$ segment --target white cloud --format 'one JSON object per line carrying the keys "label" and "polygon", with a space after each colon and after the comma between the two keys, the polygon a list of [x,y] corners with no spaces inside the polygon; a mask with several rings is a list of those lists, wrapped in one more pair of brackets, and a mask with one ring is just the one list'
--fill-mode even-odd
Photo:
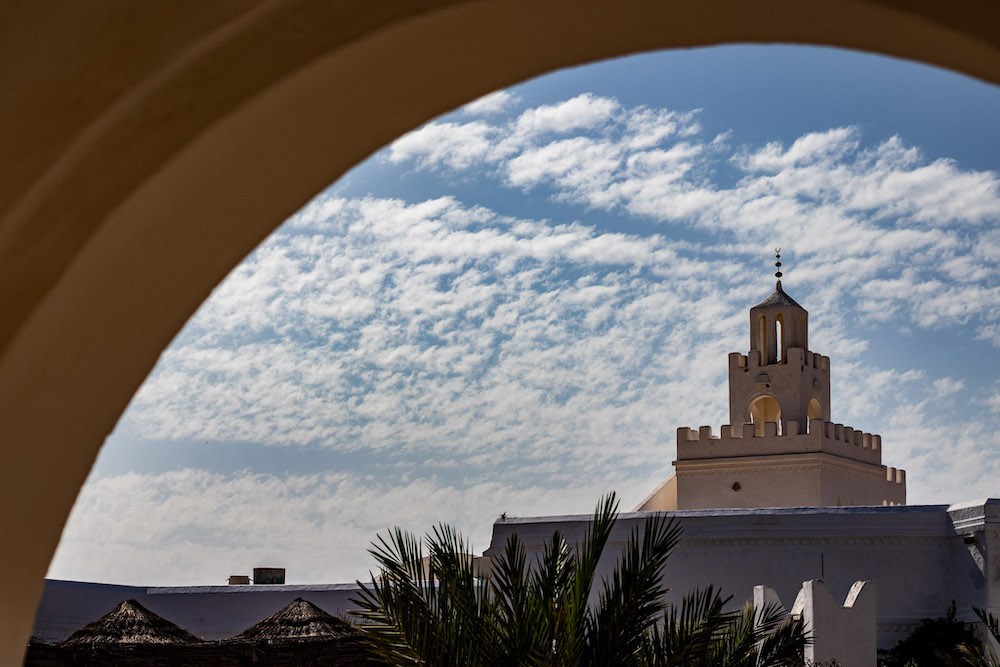
{"label": "white cloud", "polygon": [[485,123],[478,121],[464,124],[446,123],[429,125],[405,135],[391,144],[387,157],[392,162],[397,163],[416,158],[423,164],[444,164],[454,169],[468,168],[486,156],[492,148],[490,135],[494,130]]}
{"label": "white cloud", "polygon": [[575,130],[590,129],[608,120],[619,110],[620,106],[616,100],[585,93],[563,102],[552,105],[545,105],[524,111],[517,119],[514,124],[515,135],[531,136],[549,132],[564,133]]}
{"label": "white cloud", "polygon": [[818,161],[828,161],[839,158],[858,148],[858,131],[849,127],[809,133],[797,139],[787,151],[779,142],[772,142],[756,152],[739,154],[734,157],[743,169],[748,172],[761,171],[780,172],[789,168]]}
{"label": "white cloud", "polygon": [[[479,208],[469,209],[447,198],[409,206],[397,201],[368,199],[315,205],[332,215],[322,222],[308,209],[250,257],[202,308],[133,401],[126,422],[145,438],[229,440],[325,446],[336,450],[423,451],[475,457],[478,467],[516,459],[538,466],[570,454],[580,461],[631,458],[670,438],[673,427],[652,416],[664,400],[679,417],[691,402],[678,382],[692,350],[658,358],[651,346],[692,326],[673,323],[670,312],[719,302],[707,283],[681,287],[642,276],[643,271],[677,262],[677,251],[662,238],[602,233],[581,224],[557,225],[505,218]],[[708,277],[717,264],[685,258],[689,273]],[[721,384],[725,348],[714,343],[713,382]],[[736,304],[728,298],[712,307],[719,312],[738,311]],[[721,324],[697,335],[719,335]],[[656,299],[656,310],[640,306]]]}
{"label": "white cloud", "polygon": [[462,109],[464,113],[472,115],[488,115],[500,113],[508,108],[512,105],[517,102],[517,96],[506,90],[499,90],[477,99],[465,105]]}
{"label": "white cloud", "polygon": [[396,524],[421,535],[441,521],[454,524],[469,538],[477,554],[489,546],[492,522],[502,513],[528,515],[540,506],[562,513],[590,512],[599,496],[611,490],[615,478],[591,479],[562,488],[514,485],[491,481],[455,486],[431,478],[386,482],[347,473],[278,476],[245,472],[232,475],[214,474],[204,470],[184,469],[153,475],[129,474],[95,480],[83,488],[47,576],[77,580],[102,580],[135,585],[188,585],[223,584],[229,574],[245,573],[264,563],[286,567],[289,583],[321,583],[365,580],[374,563],[365,550],[378,533]]}
{"label": "white cloud", "polygon": [[[796,265],[789,274],[811,287],[862,296],[859,306],[874,322],[903,319],[921,328],[971,322],[985,339],[1000,316],[1000,233],[981,227],[985,221],[1000,222],[1000,179],[994,172],[962,170],[952,159],[924,160],[919,151],[895,135],[875,146],[865,146],[858,128],[846,127],[807,133],[785,148],[780,142],[728,152],[729,134],[702,140],[696,113],[622,106],[611,100],[584,94],[563,103],[525,110],[516,120],[491,125],[489,147],[479,151],[479,167],[495,170],[507,185],[524,189],[551,188],[551,197],[567,203],[657,220],[668,228],[694,228],[721,244],[732,244],[741,249],[782,245],[796,253]],[[561,132],[554,136],[524,130],[540,124],[532,119],[553,116],[587,119],[559,124]],[[743,177],[728,187],[721,186],[711,173],[728,162],[742,170]],[[423,152],[413,158],[425,166],[454,163]],[[419,131],[431,136],[440,129],[432,123]]]}
{"label": "white cloud", "polygon": [[[124,422],[144,439],[200,439],[319,446],[336,451],[369,451],[451,460],[475,476],[514,465],[525,474],[546,474],[552,483],[569,483],[583,468],[627,469],[657,460],[666,474],[675,426],[722,423],[726,420],[726,353],[746,349],[745,310],[769,289],[736,257],[757,254],[755,246],[732,246],[715,254],[655,236],[600,232],[592,226],[514,219],[445,198],[413,204],[381,199],[347,200],[320,198],[256,251],[202,308],[135,398]],[[910,298],[924,305],[913,315],[922,326],[942,317],[969,318],[979,302],[967,302],[947,316],[949,299],[937,304],[943,286],[922,281],[911,267],[892,280],[867,280],[896,249],[888,246],[874,257],[814,259],[795,270],[802,277],[794,294],[812,309],[813,349],[834,357],[836,419],[873,431],[900,391],[923,378],[919,368],[882,369],[860,362],[868,343],[843,317],[851,307],[844,286],[861,283],[859,304],[875,324],[881,311],[898,312]],[[960,390],[957,379],[943,378],[935,385],[941,394]]]}
{"label": "white cloud", "polygon": [[909,503],[930,503],[945,504],[997,495],[996,480],[1000,478],[1000,433],[994,423],[981,419],[949,421],[949,411],[942,411],[936,401],[904,402],[883,418],[881,432],[886,449],[883,453],[883,463],[907,470],[907,491]]}
{"label": "white cloud", "polygon": [[594,189],[607,186],[610,180],[609,176],[618,168],[619,157],[610,144],[583,137],[576,138],[551,143],[536,149],[527,150],[508,162],[508,178],[511,185],[530,186],[550,180],[567,189],[583,187]]}
{"label": "white cloud", "polygon": [[945,377],[934,381],[933,385],[934,389],[938,396],[948,396],[956,393],[962,390],[966,383],[962,380],[949,377]]}

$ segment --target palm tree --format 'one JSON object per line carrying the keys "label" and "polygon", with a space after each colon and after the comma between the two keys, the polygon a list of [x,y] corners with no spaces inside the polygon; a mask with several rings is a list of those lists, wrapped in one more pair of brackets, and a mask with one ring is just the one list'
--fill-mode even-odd
{"label": "palm tree", "polygon": [[448,525],[437,526],[425,539],[429,554],[425,571],[422,540],[398,528],[377,539],[370,550],[381,570],[368,586],[362,583],[356,616],[363,621],[359,628],[373,656],[390,664],[475,665],[722,665],[743,666],[800,664],[805,637],[800,622],[785,622],[777,609],[724,612],[725,600],[712,587],[690,593],[676,610],[664,603],[663,565],[680,540],[681,526],[661,515],[653,515],[633,531],[612,575],[601,582],[596,604],[591,603],[598,563],[616,522],[618,503],[613,493],[601,500],[582,544],[572,549],[559,532],[553,534],[534,566],[528,566],[526,547],[516,534],[511,536],[484,581],[476,576],[465,539]]}
{"label": "palm tree", "polygon": [[696,589],[687,595],[679,608],[670,607],[665,611],[662,626],[654,626],[644,647],[640,663],[652,667],[730,667],[803,666],[803,649],[808,641],[800,620],[788,620],[785,610],[776,603],[759,609],[748,603],[741,609],[730,612],[722,611],[732,597],[723,598],[720,592],[710,586],[705,589]]}
{"label": "palm tree", "polygon": [[989,646],[990,641],[1000,644],[1000,619],[982,608],[973,607],[973,611],[978,615],[984,625],[987,635],[983,646],[965,644],[960,647],[963,656],[956,664],[971,667],[1000,667],[1000,656],[994,653]]}

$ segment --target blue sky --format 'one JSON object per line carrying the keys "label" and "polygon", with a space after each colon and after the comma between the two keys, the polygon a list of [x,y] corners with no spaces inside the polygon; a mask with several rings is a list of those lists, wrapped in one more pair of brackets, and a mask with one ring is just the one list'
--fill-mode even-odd
{"label": "blue sky", "polygon": [[366,547],[378,531],[395,524],[422,532],[437,520],[455,523],[483,550],[495,516],[589,511],[600,495],[614,488],[630,508],[670,473],[676,427],[727,422],[726,353],[748,350],[747,309],[772,291],[772,248],[782,246],[786,290],[811,312],[810,348],[833,359],[833,420],[883,435],[885,464],[907,469],[910,503],[947,503],[1000,494],[1000,279],[1000,90],[926,65],[816,47],[729,47],[640,55],[554,73],[488,96],[397,139],[311,201],[234,270],[167,349],[109,438],[71,516],[49,576],[142,584],[214,584],[258,565],[284,565],[294,583],[344,581],[367,575]]}

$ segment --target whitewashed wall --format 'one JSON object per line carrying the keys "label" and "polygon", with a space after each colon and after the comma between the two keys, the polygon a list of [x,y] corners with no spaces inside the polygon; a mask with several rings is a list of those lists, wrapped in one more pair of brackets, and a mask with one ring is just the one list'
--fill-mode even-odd
{"label": "whitewashed wall", "polygon": [[[753,586],[763,583],[773,588],[786,605],[791,605],[805,580],[822,578],[834,599],[843,601],[854,581],[867,580],[877,582],[879,647],[887,648],[913,630],[922,618],[944,617],[950,602],[955,599],[961,620],[974,621],[971,605],[983,606],[1000,615],[1000,500],[992,499],[949,506],[688,510],[664,513],[677,518],[684,528],[684,539],[668,562],[666,578],[675,602],[691,587],[715,584],[733,596],[736,604],[752,598]],[[122,600],[134,598],[152,611],[205,639],[221,639],[237,633],[275,612],[295,598],[301,596],[334,615],[346,616],[358,591],[355,584],[172,587],[150,588],[49,580],[36,616],[34,635],[48,642],[58,641],[106,613]],[[533,553],[540,553],[543,542],[559,529],[571,544],[582,541],[590,516],[506,518],[495,522],[488,555],[495,554],[513,531],[518,533]],[[622,514],[600,568],[605,575],[631,531],[642,524],[648,512]]]}
{"label": "whitewashed wall", "polygon": [[[786,605],[791,605],[805,580],[822,579],[834,599],[843,601],[854,581],[867,580],[877,582],[879,647],[887,648],[911,632],[922,618],[944,617],[951,600],[955,600],[961,620],[976,621],[970,606],[984,606],[1000,613],[1000,500],[992,499],[950,506],[928,506],[686,510],[663,513],[678,519],[684,530],[684,539],[667,563],[666,581],[671,588],[670,599],[677,602],[689,588],[714,584],[733,596],[736,605],[752,598],[753,586],[763,584],[772,587]],[[539,554],[546,539],[558,529],[570,544],[582,542],[590,516],[505,518],[496,522],[488,555],[499,553],[510,534],[517,531],[532,553]],[[599,568],[606,575],[632,530],[641,525],[649,513],[635,512],[621,515]]]}

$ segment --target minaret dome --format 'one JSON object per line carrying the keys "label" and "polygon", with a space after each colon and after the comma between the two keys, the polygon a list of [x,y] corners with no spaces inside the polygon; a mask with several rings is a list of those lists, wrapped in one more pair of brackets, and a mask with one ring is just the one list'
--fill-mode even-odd
{"label": "minaret dome", "polygon": [[808,351],[808,312],[782,290],[781,280],[778,280],[774,292],[750,310],[750,351],[760,351],[760,365],[766,365],[787,362],[788,348],[800,348]]}

